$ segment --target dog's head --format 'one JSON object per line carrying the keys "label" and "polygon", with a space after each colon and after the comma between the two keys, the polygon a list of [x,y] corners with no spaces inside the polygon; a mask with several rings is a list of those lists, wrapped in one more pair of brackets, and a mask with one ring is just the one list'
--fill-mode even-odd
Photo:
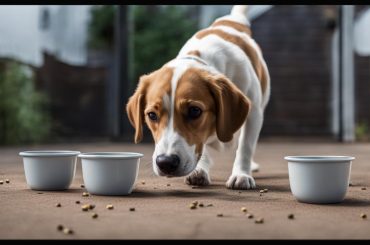
{"label": "dog's head", "polygon": [[172,66],[166,65],[150,74],[141,77],[134,95],[130,98],[126,108],[130,122],[136,130],[135,137],[135,143],[140,142],[143,136],[143,126],[144,120],[152,133],[156,145],[153,157],[153,169],[156,174],[162,176],[185,176],[194,170],[202,153],[204,145],[209,137],[215,134],[221,142],[228,142],[233,138],[233,134],[240,128],[245,121],[250,108],[250,102],[244,94],[229,80],[221,74],[213,74],[203,69],[187,66]]}

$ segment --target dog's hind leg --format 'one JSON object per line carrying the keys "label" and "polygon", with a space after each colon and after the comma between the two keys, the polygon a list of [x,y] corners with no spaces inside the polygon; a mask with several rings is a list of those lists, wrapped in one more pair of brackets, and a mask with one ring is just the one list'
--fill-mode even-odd
{"label": "dog's hind leg", "polygon": [[204,146],[203,153],[198,163],[196,168],[190,175],[185,178],[185,183],[189,185],[205,186],[210,184],[211,183],[209,175],[210,166],[212,165],[212,161],[207,150],[206,146]]}

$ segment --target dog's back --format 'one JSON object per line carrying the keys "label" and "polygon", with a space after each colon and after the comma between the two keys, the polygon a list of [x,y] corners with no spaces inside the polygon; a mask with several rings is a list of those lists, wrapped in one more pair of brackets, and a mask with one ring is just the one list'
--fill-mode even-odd
{"label": "dog's back", "polygon": [[[250,27],[250,23],[247,17],[247,5],[235,5],[232,9],[230,14],[226,15],[215,20],[209,27],[199,31],[186,43],[180,51],[178,57],[189,55],[197,56],[205,61],[210,66],[215,68],[226,76],[232,81],[247,95],[255,102],[265,107],[268,101],[270,94],[270,79],[266,64],[263,58],[261,50],[252,37],[252,32]],[[256,98],[256,91],[259,91],[260,98]]]}

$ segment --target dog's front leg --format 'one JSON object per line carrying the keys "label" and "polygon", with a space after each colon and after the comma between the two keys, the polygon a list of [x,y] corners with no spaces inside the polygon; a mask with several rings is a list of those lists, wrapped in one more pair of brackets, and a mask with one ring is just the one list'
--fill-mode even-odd
{"label": "dog's front leg", "polygon": [[189,185],[205,186],[210,184],[211,183],[209,175],[209,172],[212,161],[207,150],[205,145],[204,144],[203,152],[201,157],[198,163],[196,168],[190,175],[185,178],[185,183]]}
{"label": "dog's front leg", "polygon": [[251,170],[253,157],[256,146],[262,125],[263,121],[263,113],[262,109],[258,106],[252,106],[250,113],[245,123],[243,124],[239,138],[238,146],[231,176],[226,183],[226,187],[232,189],[252,189],[256,187],[255,181],[252,176],[252,172]]}

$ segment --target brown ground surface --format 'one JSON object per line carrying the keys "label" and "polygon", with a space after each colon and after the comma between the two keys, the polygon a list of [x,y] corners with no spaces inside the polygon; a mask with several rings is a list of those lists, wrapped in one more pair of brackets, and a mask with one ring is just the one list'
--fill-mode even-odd
{"label": "brown ground surface", "polygon": [[[213,157],[215,164],[211,172],[212,186],[194,189],[184,184],[183,178],[166,178],[153,176],[150,159],[154,146],[150,144],[94,143],[0,148],[0,179],[10,179],[10,183],[0,185],[0,239],[7,239],[370,239],[370,218],[360,219],[360,213],[366,213],[370,216],[370,144],[349,144],[308,142],[304,143],[285,141],[263,141],[258,146],[256,159],[261,165],[260,171],[254,174],[258,190],[239,191],[226,189],[224,185],[231,171],[234,153],[216,153]],[[84,190],[80,186],[82,182],[81,165],[79,161],[75,178],[69,190],[58,192],[44,192],[32,191],[27,187],[23,170],[22,160],[18,155],[19,151],[32,149],[62,149],[79,150],[83,152],[94,151],[133,151],[142,152],[146,155],[142,160],[138,179],[134,191],[130,196],[122,197],[95,196],[85,197],[81,195]],[[294,154],[327,154],[352,155],[356,157],[352,167],[351,180],[354,185],[349,188],[344,202],[339,204],[321,205],[306,204],[297,202],[290,192],[287,168],[284,156]],[[100,215],[96,220],[91,218],[92,211],[86,212],[81,211],[81,205],[75,204],[76,199],[83,203],[91,203],[97,205],[94,211]],[[253,219],[249,219],[240,211],[241,207],[245,207],[256,217],[264,217],[264,224],[256,224]],[[75,233],[70,236],[56,230],[58,223],[73,229]],[[189,204],[194,201],[214,205],[193,210],[189,209]],[[269,192],[260,196],[259,189],[269,188]],[[106,204],[114,204],[114,210],[106,210]],[[295,219],[290,221],[287,217],[288,213],[294,213]],[[136,207],[136,212],[130,212],[129,207]],[[54,205],[59,202],[63,205],[59,209]],[[217,213],[223,213],[223,217],[217,217]],[[367,186],[367,190],[360,189]]]}

